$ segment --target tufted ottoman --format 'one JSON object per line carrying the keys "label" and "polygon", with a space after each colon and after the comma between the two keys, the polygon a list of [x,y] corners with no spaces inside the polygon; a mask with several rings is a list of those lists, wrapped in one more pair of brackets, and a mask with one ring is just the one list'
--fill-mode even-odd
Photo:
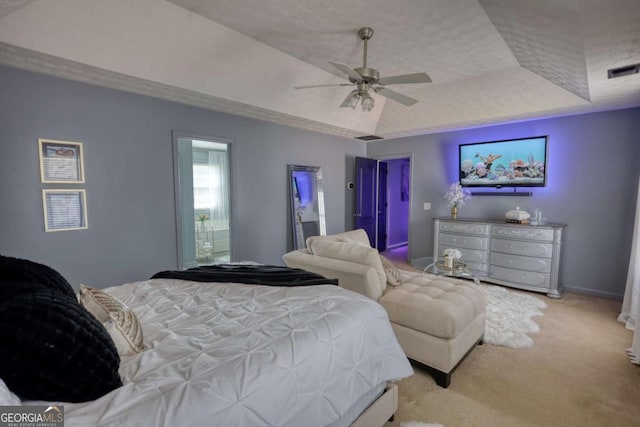
{"label": "tufted ottoman", "polygon": [[446,388],[450,383],[452,373],[476,344],[481,343],[485,328],[488,295],[484,289],[468,281],[427,274],[422,274],[407,278],[400,286],[390,287],[378,301],[385,307],[398,340],[408,357],[426,366],[431,372],[437,384]]}

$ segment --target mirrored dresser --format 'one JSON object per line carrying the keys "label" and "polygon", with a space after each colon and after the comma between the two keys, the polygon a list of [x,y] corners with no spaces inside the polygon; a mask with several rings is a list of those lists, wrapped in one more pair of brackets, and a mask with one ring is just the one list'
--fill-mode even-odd
{"label": "mirrored dresser", "polygon": [[445,249],[454,248],[461,251],[462,259],[469,269],[482,281],[533,291],[546,293],[550,298],[560,298],[562,290],[558,280],[559,276],[563,231],[566,225],[562,224],[547,224],[543,225],[513,224],[495,220],[434,218],[434,258],[441,258]]}

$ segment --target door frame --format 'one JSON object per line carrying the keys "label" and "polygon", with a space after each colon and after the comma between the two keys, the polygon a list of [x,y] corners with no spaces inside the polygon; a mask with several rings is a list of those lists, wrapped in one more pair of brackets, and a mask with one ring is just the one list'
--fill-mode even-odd
{"label": "door frame", "polygon": [[[376,177],[377,181],[376,202],[376,219],[375,217],[376,225],[375,229],[376,237],[375,248],[381,252],[388,249],[388,199],[387,195],[388,189],[388,166],[387,161],[375,159],[376,161]],[[384,242],[380,243],[381,232],[380,222],[381,210],[381,196],[383,193],[382,182],[384,182],[384,200],[385,204],[384,209]],[[385,172],[384,180],[382,178],[382,172],[383,168]],[[381,245],[385,249],[381,250]],[[382,166],[384,163],[384,169]]]}
{"label": "door frame", "polygon": [[183,223],[184,219],[181,205],[183,197],[182,191],[181,172],[180,166],[181,162],[181,158],[178,143],[179,139],[201,140],[220,143],[227,145],[227,150],[229,170],[229,225],[230,231],[229,236],[230,240],[229,244],[230,260],[234,261],[234,243],[236,239],[234,207],[235,203],[234,171],[233,140],[226,138],[199,134],[183,131],[172,130],[172,144],[173,160],[174,182],[174,201],[176,233],[176,253],[177,265],[179,270],[193,267],[192,263],[186,262],[184,252],[184,244]]}
{"label": "door frame", "polygon": [[[409,203],[408,234],[407,238],[408,242],[407,247],[408,247],[407,254],[408,258],[412,260],[412,244],[410,228],[411,228],[413,211],[413,193],[414,185],[413,181],[414,177],[414,152],[409,152],[407,153],[393,153],[370,156],[369,158],[381,161],[404,159],[408,158],[410,162],[410,178],[409,187],[410,191],[409,196]],[[378,203],[378,196],[376,193],[376,207]],[[377,234],[377,213],[376,215],[376,236]]]}
{"label": "door frame", "polygon": [[[379,162],[377,159],[362,156],[356,156],[354,165],[355,171],[355,202],[353,212],[355,218],[354,223],[354,228],[362,228],[366,233],[372,247],[377,247],[377,224],[378,216],[377,216],[378,202]],[[372,171],[372,175],[367,174],[371,179],[371,189],[363,192],[364,184],[365,171]],[[368,215],[364,215],[363,206],[371,209]],[[367,203],[363,204],[365,193],[367,196]]]}

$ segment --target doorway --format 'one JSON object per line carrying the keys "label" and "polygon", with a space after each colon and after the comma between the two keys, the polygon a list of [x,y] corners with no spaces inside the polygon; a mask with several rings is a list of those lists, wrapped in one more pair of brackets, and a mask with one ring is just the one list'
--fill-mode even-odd
{"label": "doorway", "polygon": [[409,204],[410,198],[410,172],[411,164],[409,158],[401,158],[399,159],[389,159],[385,160],[388,171],[387,222],[387,249],[392,249],[408,245]]}
{"label": "doorway", "polygon": [[185,135],[174,135],[174,157],[178,246],[178,268],[191,268],[196,266],[230,262],[231,258],[231,248],[230,163],[230,142]]}
{"label": "doorway", "polygon": [[356,197],[355,228],[363,228],[369,237],[372,246],[382,252],[390,249],[403,248],[406,254],[409,243],[408,227],[410,222],[411,188],[411,164],[412,154],[398,154],[372,158],[374,159],[356,157]]}

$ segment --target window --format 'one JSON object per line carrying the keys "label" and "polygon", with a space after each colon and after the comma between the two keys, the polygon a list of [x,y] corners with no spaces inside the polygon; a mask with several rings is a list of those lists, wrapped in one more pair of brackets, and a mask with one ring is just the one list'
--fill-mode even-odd
{"label": "window", "polygon": [[229,228],[229,216],[228,201],[229,197],[228,184],[228,158],[226,150],[224,151],[211,149],[207,150],[201,148],[193,147],[193,180],[194,210],[195,218],[201,222],[204,217],[207,226],[215,230]]}

